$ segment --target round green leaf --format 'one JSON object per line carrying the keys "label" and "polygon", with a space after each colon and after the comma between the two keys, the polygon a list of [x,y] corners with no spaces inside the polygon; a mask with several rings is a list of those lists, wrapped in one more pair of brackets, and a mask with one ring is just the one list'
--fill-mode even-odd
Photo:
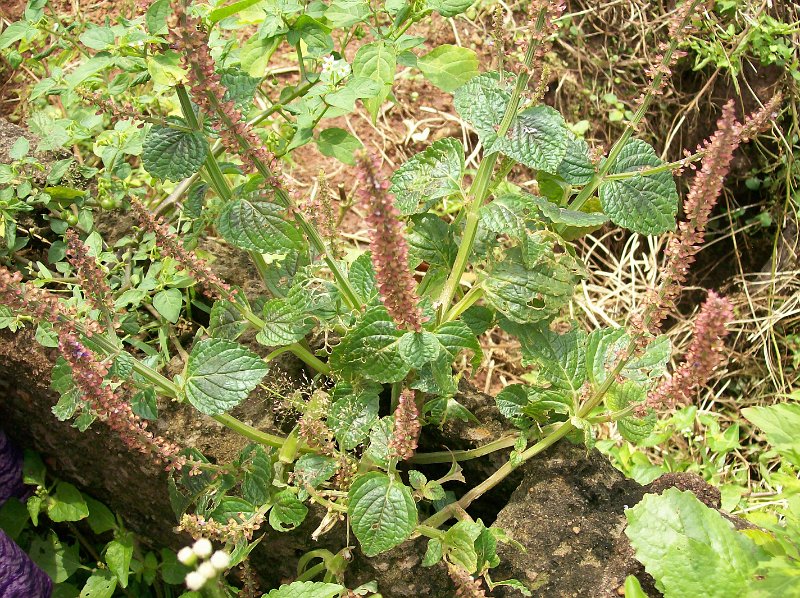
{"label": "round green leaf", "polygon": [[228,242],[242,249],[259,251],[265,253],[280,253],[290,249],[303,250],[303,236],[293,224],[284,219],[285,208],[259,198],[244,198],[233,200],[225,204],[218,218],[217,227],[220,233]]}
{"label": "round green leaf", "polygon": [[362,143],[355,137],[343,129],[334,127],[325,130],[321,132],[317,140],[317,144],[319,149],[322,154],[329,157],[333,157],[346,164],[350,165],[354,165],[356,161],[354,155],[358,150],[363,148]]}
{"label": "round green leaf", "polygon": [[182,180],[198,172],[205,161],[209,148],[206,138],[199,132],[188,132],[168,127],[155,125],[151,128],[144,142],[142,159],[145,170],[154,177],[176,181]]}
{"label": "round green leaf", "polygon": [[379,472],[372,472],[356,479],[350,490],[348,511],[354,533],[360,544],[364,554],[370,557],[394,548],[410,537],[417,523],[418,518],[416,506],[411,491],[399,481]]}

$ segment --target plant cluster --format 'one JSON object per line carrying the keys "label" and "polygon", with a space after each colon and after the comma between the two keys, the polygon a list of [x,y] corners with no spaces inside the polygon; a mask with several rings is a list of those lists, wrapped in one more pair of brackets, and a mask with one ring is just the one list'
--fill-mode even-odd
{"label": "plant cluster", "polygon": [[[723,111],[715,134],[682,161],[664,164],[652,146],[635,137],[637,127],[667,80],[693,24],[697,0],[688,0],[671,13],[669,32],[620,138],[604,153],[575,134],[558,111],[542,103],[549,72],[546,60],[564,3],[533,1],[524,40],[498,31],[496,44],[522,52],[522,62],[482,72],[474,51],[446,44],[425,52],[410,27],[433,13],[453,18],[471,6],[471,0],[357,0],[206,3],[154,0],[142,14],[115,24],[67,26],[47,10],[47,0],[30,0],[25,17],[0,33],[0,46],[14,62],[33,54],[49,58],[30,96],[37,107],[29,126],[41,137],[35,152],[90,148],[93,158],[63,157],[46,170],[21,138],[0,171],[5,265],[0,270],[0,297],[4,328],[34,327],[36,340],[59,351],[52,384],[61,396],[52,413],[84,430],[100,419],[131,448],[150,454],[171,471],[170,496],[182,529],[198,539],[194,556],[208,556],[207,541],[222,545],[225,556],[200,564],[187,583],[211,596],[228,590],[216,575],[244,563],[265,533],[292,531],[307,518],[311,506],[324,514],[313,538],[347,524],[365,557],[376,556],[420,535],[429,539],[423,567],[443,562],[462,596],[481,596],[501,583],[530,593],[519,580],[493,580],[498,543],[514,540],[468,515],[469,506],[519,467],[563,438],[594,447],[598,427],[612,421],[634,443],[648,439],[664,406],[685,405],[719,363],[731,308],[727,299],[709,291],[685,364],[664,381],[671,350],[660,326],[676,304],[737,147],[778,115],[780,97],[739,123],[730,104]],[[465,146],[455,138],[439,139],[389,174],[352,133],[324,122],[355,111],[359,100],[374,121],[391,98],[397,66],[418,70],[438,88],[453,94],[454,107],[483,148],[478,170],[467,172]],[[605,224],[643,235],[671,235],[660,281],[624,328],[581,329],[570,317],[570,303],[586,269],[574,242]],[[483,446],[462,450],[422,450],[427,429],[475,417],[458,401],[464,354],[475,368],[481,361],[481,336],[496,325],[520,341],[530,383],[509,385],[493,399],[508,423],[507,433]],[[186,403],[251,441],[231,463],[213,463],[193,447],[179,447],[149,429],[158,414],[158,397]],[[310,382],[275,400],[291,415],[288,435],[256,429],[231,415],[267,378],[276,357],[290,352],[307,367]],[[315,197],[304,198],[282,171],[296,149],[309,144],[357,169],[357,197],[336,199],[322,178]],[[300,561],[297,581],[267,595],[328,597],[376,592],[374,583],[349,591],[343,584],[351,548],[312,551]],[[220,278],[202,248],[208,230],[250,256],[267,293],[254,296]],[[458,462],[510,449],[505,465],[465,492]],[[337,230],[350,211],[362,214],[369,228],[369,250],[347,247]],[[129,212],[136,226],[111,244],[105,239],[96,208]],[[271,59],[289,47],[294,57],[292,83],[279,83]],[[673,172],[700,164],[676,224],[680,199]],[[747,577],[746,584],[782,583],[790,568],[776,566]],[[451,464],[448,474],[432,480],[421,471],[431,463]],[[462,207],[453,215],[441,208],[449,201]],[[536,185],[522,186],[518,171]]]}

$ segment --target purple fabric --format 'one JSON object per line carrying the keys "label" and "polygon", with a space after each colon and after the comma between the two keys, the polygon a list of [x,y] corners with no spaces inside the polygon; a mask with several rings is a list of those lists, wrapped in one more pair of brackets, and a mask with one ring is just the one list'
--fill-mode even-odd
{"label": "purple fabric", "polygon": [[32,561],[26,553],[0,529],[0,595],[4,598],[50,598],[53,590],[53,585],[49,576]]}
{"label": "purple fabric", "polygon": [[0,507],[4,504],[9,497],[16,497],[22,499],[27,497],[30,492],[30,488],[23,484],[22,467],[23,469],[23,458],[22,453],[11,441],[7,436],[4,431],[0,430]]}

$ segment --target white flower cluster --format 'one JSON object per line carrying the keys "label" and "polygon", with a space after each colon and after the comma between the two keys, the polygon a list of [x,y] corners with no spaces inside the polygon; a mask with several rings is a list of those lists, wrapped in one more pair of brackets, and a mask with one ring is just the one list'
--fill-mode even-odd
{"label": "white flower cluster", "polygon": [[350,74],[351,70],[350,65],[344,60],[337,60],[333,55],[329,55],[323,58],[320,76],[321,81],[332,85],[336,85]]}
{"label": "white flower cluster", "polygon": [[[197,565],[196,569],[188,573],[185,578],[186,585],[189,590],[198,591],[210,580],[214,578],[220,573],[226,570],[230,564],[230,557],[226,552],[219,550],[212,553],[213,548],[211,542],[205,538],[200,538],[190,547],[185,547],[180,550],[177,555],[178,560],[185,565],[190,566]],[[199,559],[203,560],[198,565]]]}

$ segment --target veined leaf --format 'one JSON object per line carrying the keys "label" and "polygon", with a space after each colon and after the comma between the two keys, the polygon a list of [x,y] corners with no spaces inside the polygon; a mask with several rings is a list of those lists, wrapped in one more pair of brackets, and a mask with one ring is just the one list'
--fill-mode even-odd
{"label": "veined leaf", "polygon": [[334,433],[340,446],[344,450],[353,450],[367,438],[371,429],[378,420],[379,396],[382,388],[379,384],[369,383],[364,388],[355,389],[351,384],[340,382],[334,389],[332,395],[332,403],[327,420],[328,425]]}
{"label": "veined leaf", "polygon": [[357,478],[350,488],[348,510],[354,534],[359,541],[363,553],[368,557],[374,556],[397,546],[403,542],[411,535],[418,521],[417,511],[411,491],[397,479],[380,472],[371,472]]}
{"label": "veined leaf", "polygon": [[487,152],[499,151],[530,168],[556,173],[566,154],[570,134],[560,113],[551,107],[544,105],[539,105],[522,111],[514,118],[506,136],[497,140]]}
{"label": "veined leaf", "polygon": [[220,233],[228,242],[242,249],[259,251],[265,253],[279,253],[293,249],[298,251],[303,249],[303,241],[302,234],[294,225],[283,218],[284,208],[259,197],[253,196],[248,198],[234,199],[225,204],[218,218],[217,227]]}
{"label": "veined leaf", "polygon": [[209,415],[216,415],[224,413],[241,403],[258,384],[266,374],[268,366],[261,358],[237,343],[226,339],[204,339],[195,344],[189,357],[184,391],[188,401],[202,413]]}
{"label": "veined leaf", "polygon": [[460,116],[474,128],[488,153],[498,149],[493,147],[497,139],[496,128],[499,124],[510,100],[513,81],[510,74],[506,74],[506,78],[501,84],[499,72],[489,72],[474,77],[455,91],[454,96],[454,105]]}
{"label": "veined leaf", "polygon": [[412,265],[421,261],[427,262],[432,267],[440,267],[449,271],[454,261],[458,250],[454,239],[451,226],[446,222],[434,214],[427,213],[411,217],[413,225],[407,237]]}
{"label": "veined leaf", "polygon": [[303,290],[294,287],[286,298],[274,298],[265,303],[263,311],[263,319],[266,325],[257,333],[256,340],[260,343],[267,346],[284,346],[300,340],[313,329],[314,324],[313,319],[307,316],[310,306],[309,298]]}
{"label": "veined leaf", "polygon": [[521,344],[523,365],[537,365],[539,375],[550,384],[550,388],[565,390],[577,394],[586,379],[586,351],[587,335],[577,328],[563,334],[552,331],[545,323],[524,326],[511,323],[504,323],[503,327],[518,338]]}
{"label": "veined leaf", "polygon": [[452,92],[475,76],[479,74],[477,55],[474,50],[448,44],[443,44],[418,59],[417,65],[427,79],[437,87],[446,92]]}
{"label": "veined leaf", "polygon": [[272,590],[266,594],[267,598],[334,598],[340,595],[345,588],[337,584],[321,582],[304,581],[297,581],[290,584],[286,584]]}
{"label": "veined leaf", "polygon": [[[645,388],[635,382],[628,380],[621,384],[616,383],[611,386],[606,395],[604,401],[609,410],[613,412],[620,411],[634,404],[641,404],[647,397]],[[655,426],[657,418],[652,409],[643,417],[638,417],[631,415],[616,420],[617,426],[620,433],[625,439],[632,443],[637,444],[641,442],[650,435]]]}
{"label": "veined leaf", "polygon": [[441,345],[450,355],[451,361],[456,359],[462,350],[472,351],[473,355],[472,362],[472,366],[477,368],[482,361],[483,353],[477,338],[475,334],[468,325],[461,321],[455,320],[456,321],[447,322],[438,327],[435,332],[436,337]]}
{"label": "veined leaf", "polygon": [[[616,360],[627,349],[630,338],[623,328],[617,329],[599,329],[592,332],[589,336],[586,353],[587,373],[589,380],[594,384],[602,384],[606,379],[610,370],[616,366]],[[646,384],[664,375],[671,352],[671,345],[668,337],[662,335],[650,342],[643,353],[631,359],[620,374],[625,378],[639,383]]]}
{"label": "veined leaf", "polygon": [[405,215],[427,211],[437,200],[459,192],[464,169],[464,151],[460,141],[446,137],[435,142],[424,151],[415,155],[396,170],[391,179],[392,183],[391,191],[394,195],[397,208]]}
{"label": "veined leaf", "polygon": [[[604,211],[615,224],[641,234],[655,235],[674,230],[679,197],[674,179],[669,171],[645,176],[639,175],[623,180],[606,180],[599,186],[599,197]],[[651,146],[640,139],[631,139],[623,148],[610,173],[615,174],[631,172],[664,165]]]}
{"label": "veined leaf", "polygon": [[749,407],[742,410],[743,415],[751,422],[760,428],[767,436],[767,440],[774,449],[794,465],[800,467],[800,439],[797,432],[800,428],[800,403],[781,403],[765,407]]}
{"label": "veined leaf", "polygon": [[209,149],[208,143],[202,133],[194,131],[188,132],[168,127],[154,125],[149,131],[143,145],[142,159],[145,170],[154,177],[175,181],[180,181],[198,172],[205,160]]}
{"label": "veined leaf", "polygon": [[595,173],[595,168],[589,156],[589,151],[588,144],[582,139],[577,138],[575,135],[568,131],[568,140],[566,146],[566,152],[556,172],[558,175],[571,185],[583,185],[588,183],[593,177]]}
{"label": "veined leaf", "polygon": [[363,77],[374,81],[380,84],[377,94],[364,98],[364,102],[374,122],[382,103],[387,98],[393,84],[396,65],[396,50],[393,45],[383,41],[376,41],[364,45],[359,48],[353,60],[352,68],[354,77]]}
{"label": "veined leaf", "polygon": [[466,11],[476,0],[426,0],[426,7],[431,9],[437,12],[444,17],[453,17]]}
{"label": "veined leaf", "polygon": [[434,360],[438,356],[441,349],[437,336],[425,330],[420,332],[408,331],[401,337],[398,343],[399,351],[401,355],[412,368],[418,369]]}

